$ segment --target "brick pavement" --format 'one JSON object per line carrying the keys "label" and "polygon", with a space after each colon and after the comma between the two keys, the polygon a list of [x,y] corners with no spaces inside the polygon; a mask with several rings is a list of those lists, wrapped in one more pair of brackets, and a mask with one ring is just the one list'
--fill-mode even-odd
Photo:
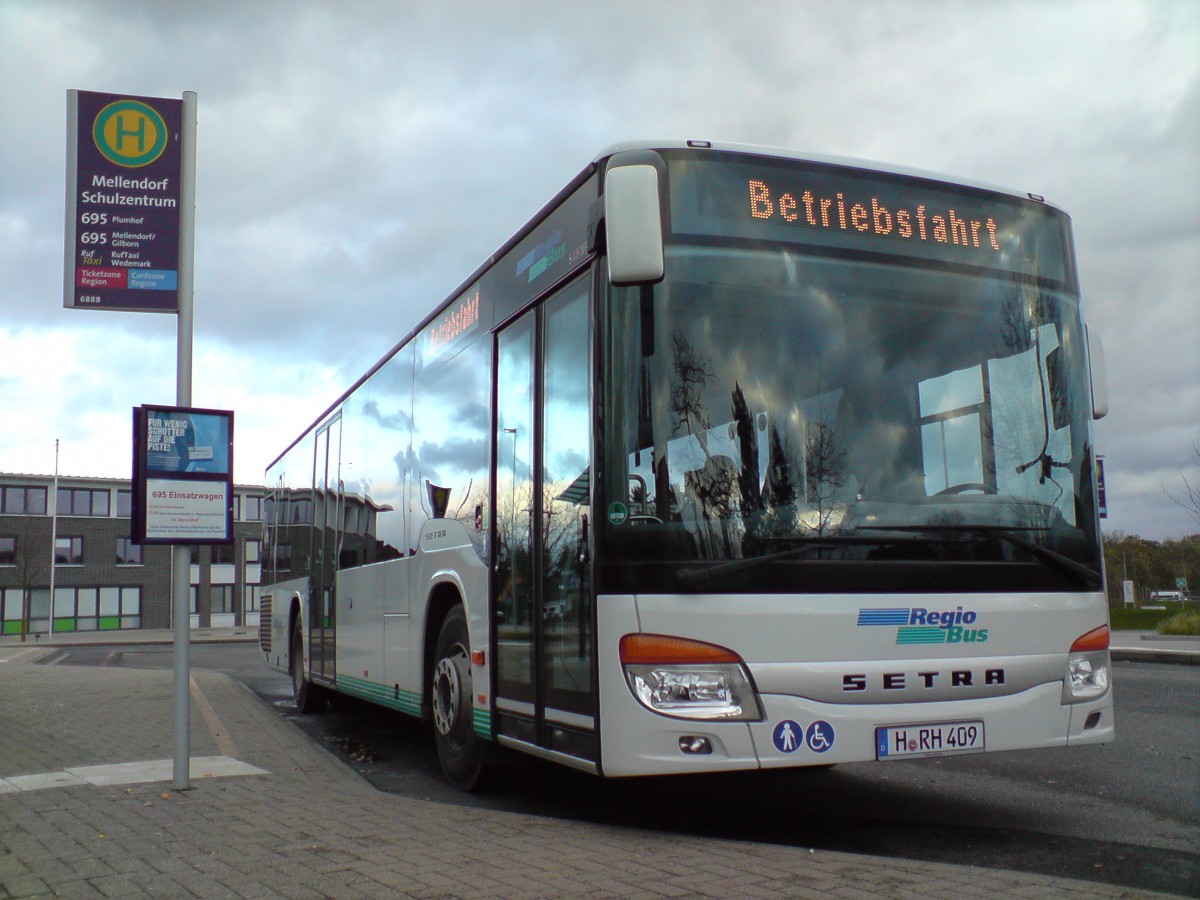
{"label": "brick pavement", "polygon": [[[169,782],[112,786],[81,785],[0,794],[0,896],[112,897],[559,897],[762,897],[979,898],[996,896],[1073,898],[1150,897],[1146,892],[1028,874],[766,845],[644,833],[629,829],[431,803],[378,792],[241,685],[218,673],[195,669],[191,729],[192,757],[227,754],[271,774],[193,779],[190,791],[172,792]],[[173,751],[170,672],[34,665],[35,653],[0,653],[0,717],[0,778],[103,764],[169,758]]]}

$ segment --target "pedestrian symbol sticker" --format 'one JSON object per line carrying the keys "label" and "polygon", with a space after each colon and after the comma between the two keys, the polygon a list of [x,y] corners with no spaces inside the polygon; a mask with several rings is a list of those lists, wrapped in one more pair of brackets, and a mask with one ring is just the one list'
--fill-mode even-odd
{"label": "pedestrian symbol sticker", "polygon": [[784,720],[777,724],[773,731],[773,743],[779,752],[791,754],[804,744],[804,728],[792,720]]}
{"label": "pedestrian symbol sticker", "polygon": [[806,740],[811,750],[818,753],[823,753],[832,748],[835,740],[834,730],[830,724],[822,720],[817,720],[808,727],[806,734]]}

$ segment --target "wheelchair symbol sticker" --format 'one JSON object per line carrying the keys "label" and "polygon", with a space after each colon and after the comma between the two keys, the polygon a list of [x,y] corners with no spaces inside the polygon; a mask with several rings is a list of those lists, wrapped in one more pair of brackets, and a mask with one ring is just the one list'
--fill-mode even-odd
{"label": "wheelchair symbol sticker", "polygon": [[809,748],[816,753],[823,753],[832,748],[835,740],[835,732],[830,724],[822,720],[816,720],[808,727],[805,737]]}
{"label": "wheelchair symbol sticker", "polygon": [[793,753],[803,745],[805,738],[804,728],[792,720],[783,720],[774,728],[772,736],[774,745],[779,752],[788,754]]}

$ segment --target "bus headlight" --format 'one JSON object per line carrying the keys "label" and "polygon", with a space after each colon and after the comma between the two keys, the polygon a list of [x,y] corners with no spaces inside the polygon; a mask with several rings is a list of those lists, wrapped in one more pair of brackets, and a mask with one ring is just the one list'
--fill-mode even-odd
{"label": "bus headlight", "polygon": [[1067,704],[1093,700],[1104,695],[1109,690],[1111,666],[1109,648],[1110,633],[1106,625],[1080,636],[1071,647],[1064,682],[1062,703]]}
{"label": "bus headlight", "polygon": [[736,653],[723,647],[694,640],[660,635],[630,634],[622,638],[620,646],[622,664],[630,691],[646,708],[661,715],[694,720],[758,721],[762,715],[748,670]]}

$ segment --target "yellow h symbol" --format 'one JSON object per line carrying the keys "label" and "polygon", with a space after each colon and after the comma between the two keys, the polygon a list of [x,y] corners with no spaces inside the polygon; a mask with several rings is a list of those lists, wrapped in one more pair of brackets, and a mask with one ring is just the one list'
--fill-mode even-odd
{"label": "yellow h symbol", "polygon": [[[145,115],[137,112],[120,113],[114,117],[116,128],[114,138],[115,149],[123,153],[127,153],[122,142],[129,137],[136,138],[137,142],[136,149],[129,155],[139,155],[145,152],[146,142],[147,119]],[[127,119],[131,115],[135,120],[138,126],[133,129],[127,127]]]}
{"label": "yellow h symbol", "polygon": [[131,98],[111,102],[101,110],[94,121],[92,131],[96,147],[105,158],[111,162],[124,167],[139,167],[152,163],[162,155],[168,144],[168,130],[162,115],[148,104]]}

